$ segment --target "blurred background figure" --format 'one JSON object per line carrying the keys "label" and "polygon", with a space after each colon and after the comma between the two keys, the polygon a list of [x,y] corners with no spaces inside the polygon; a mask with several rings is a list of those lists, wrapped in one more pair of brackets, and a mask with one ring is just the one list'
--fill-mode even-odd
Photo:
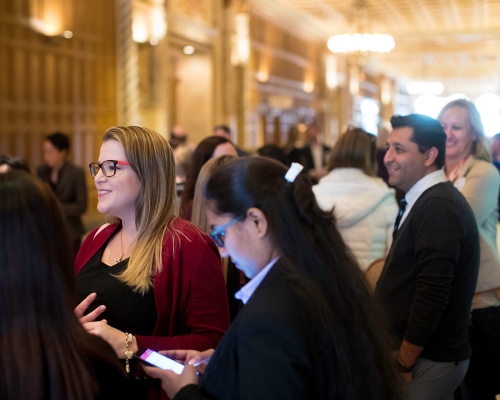
{"label": "blurred background figure", "polygon": [[[497,134],[492,137],[492,160],[493,164],[497,169],[500,173],[500,133]],[[499,216],[499,222],[500,220],[500,190],[499,192],[498,204]],[[497,236],[497,248],[498,246],[499,236],[498,238]],[[497,235],[498,237],[498,232]]]}
{"label": "blurred background figure", "polygon": [[[445,164],[444,168],[446,176],[463,195],[473,210],[480,236],[480,260],[478,280],[472,304],[472,322],[481,316],[497,314],[497,319],[500,319],[500,301],[499,297],[500,279],[500,261],[497,246],[498,199],[500,187],[500,176],[497,169],[493,166],[489,143],[485,136],[480,114],[473,103],[467,100],[456,100],[447,104],[439,113],[438,118],[447,136]],[[482,392],[488,394],[487,398],[493,399],[496,393],[488,392],[487,385],[492,382],[487,372],[493,369],[488,365],[478,365],[479,350],[471,340],[474,353],[471,359],[468,373],[462,386],[466,399],[475,399],[477,394]]]}
{"label": "blurred background figure", "polygon": [[360,129],[352,129],[343,134],[332,149],[327,168],[329,173],[319,181],[318,185],[313,186],[313,190],[319,205],[324,210],[329,212],[332,208],[337,221],[337,226],[343,238],[356,257],[363,272],[374,261],[380,258],[385,257],[392,243],[392,231],[398,210],[394,189],[389,189],[386,183],[376,176],[376,137]]}
{"label": "blurred background figure", "polygon": [[219,252],[209,237],[192,224],[176,216],[175,169],[172,150],[166,140],[158,133],[143,127],[111,127],[105,131],[98,161],[90,164],[90,168],[97,190],[99,212],[115,217],[112,224],[105,224],[88,235],[74,263],[80,304],[77,315],[83,315],[86,310],[99,313],[84,324],[85,329],[105,339],[130,371],[130,390],[136,392],[136,400],[161,398],[160,382],[135,378],[138,372],[136,366],[126,353],[127,348],[133,352],[144,346],[154,350],[192,348],[203,350],[216,346],[229,325],[229,316]]}
{"label": "blurred background figure", "polygon": [[30,172],[29,166],[27,162],[21,158],[7,155],[0,155],[0,173],[4,173],[8,171],[13,169],[18,170],[23,170],[27,172]]}
{"label": "blurred background figure", "polygon": [[493,162],[498,169],[500,169],[500,133],[493,135],[492,139],[492,156]]}
{"label": "blurred background figure", "polygon": [[43,144],[43,153],[45,164],[37,168],[37,173],[38,177],[50,185],[60,202],[65,216],[67,220],[69,232],[69,237],[72,244],[74,256],[76,256],[81,244],[81,237],[84,233],[84,229],[81,217],[85,212],[87,207],[87,191],[84,174],[83,170],[68,161],[70,146],[70,142],[68,136],[60,132],[57,132],[45,137]]}
{"label": "blurred background figure", "polygon": [[[238,158],[230,154],[213,158],[206,162],[201,169],[196,183],[193,201],[193,209],[191,222],[197,226],[206,233],[209,234],[213,231],[208,222],[206,211],[207,203],[204,194],[207,182],[221,167],[234,161]],[[240,309],[242,305],[241,301],[236,299],[234,295],[246,282],[244,275],[236,267],[230,258],[223,258],[222,263],[223,270],[226,281],[226,288],[228,299],[230,314],[230,320],[233,321]]]}
{"label": "blurred background figure", "polygon": [[262,157],[265,157],[273,159],[278,161],[285,165],[287,164],[287,161],[282,148],[274,144],[267,144],[257,149],[257,154]]}
{"label": "blurred background figure", "polygon": [[183,191],[188,172],[191,167],[193,155],[195,149],[195,145],[191,143],[185,143],[180,145],[173,151],[175,163],[176,173],[176,184],[177,196],[180,197]]}
{"label": "blurred background figure", "polygon": [[287,141],[283,149],[283,154],[285,158],[286,162],[285,165],[289,165],[290,163],[290,153],[300,146],[301,144],[299,140],[299,137],[300,133],[298,128],[297,125],[291,125],[288,131],[287,140]]}
{"label": "blurred background figure", "polygon": [[123,398],[131,398],[124,388],[125,378],[120,365],[111,347],[103,340],[84,331],[73,312],[75,301],[75,284],[72,266],[73,258],[68,235],[63,234],[67,228],[59,203],[50,188],[44,183],[26,172],[13,170],[0,175],[0,279],[0,371],[0,398],[5,400],[24,399],[68,399],[77,400]]}
{"label": "blurred background figure", "polygon": [[187,220],[191,220],[192,214],[193,201],[196,183],[199,173],[202,167],[209,159],[227,154],[237,157],[238,155],[237,151],[234,145],[230,140],[223,136],[210,136],[201,141],[196,148],[193,154],[192,163],[187,176],[181,198],[181,206],[180,215]]}
{"label": "blurred background figure", "polygon": [[[230,128],[226,125],[216,125],[213,130],[213,134],[216,136],[220,136],[224,137],[229,140],[232,141]],[[249,153],[245,151],[235,144],[233,145],[235,146],[238,156],[241,157],[249,156]]]}
{"label": "blurred background figure", "polygon": [[321,128],[316,124],[310,124],[306,130],[306,145],[301,148],[296,148],[290,151],[288,158],[290,163],[295,162],[299,163],[304,166],[303,173],[308,173],[314,182],[317,183],[319,179],[325,175],[326,171],[325,167],[327,163],[330,148],[323,143],[323,139],[321,133]]}
{"label": "blurred background figure", "polygon": [[182,126],[177,125],[172,128],[172,132],[170,134],[170,138],[169,143],[172,149],[174,150],[179,146],[187,143],[188,138],[188,134]]}

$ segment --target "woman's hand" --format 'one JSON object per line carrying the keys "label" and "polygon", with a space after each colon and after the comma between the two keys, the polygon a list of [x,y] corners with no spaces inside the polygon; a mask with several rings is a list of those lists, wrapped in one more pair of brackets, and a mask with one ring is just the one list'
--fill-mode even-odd
{"label": "woman's hand", "polygon": [[[126,337],[125,333],[119,330],[108,325],[106,321],[102,320],[103,321],[89,322],[83,324],[83,328],[88,332],[95,335],[100,337],[108,343],[114,350],[118,358],[123,359],[125,358],[125,339]],[[133,353],[137,352],[138,348],[135,338],[129,345],[129,350],[133,352]]]}
{"label": "woman's hand", "polygon": [[184,387],[191,384],[195,384],[198,385],[198,378],[195,367],[189,364],[184,367],[182,374],[178,375],[172,371],[159,369],[155,367],[143,366],[144,371],[151,377],[161,380],[163,389],[167,394],[169,398],[173,399],[178,392]]}
{"label": "woman's hand", "polygon": [[174,350],[160,351],[160,353],[172,359],[185,365],[190,365],[195,366],[198,373],[203,374],[210,359],[214,352],[214,349],[208,349],[208,350],[201,352],[193,350]]}
{"label": "woman's hand", "polygon": [[96,299],[96,293],[91,293],[75,308],[74,312],[79,321],[82,325],[88,322],[92,322],[107,309],[103,304],[87,315],[83,315],[93,301]]}

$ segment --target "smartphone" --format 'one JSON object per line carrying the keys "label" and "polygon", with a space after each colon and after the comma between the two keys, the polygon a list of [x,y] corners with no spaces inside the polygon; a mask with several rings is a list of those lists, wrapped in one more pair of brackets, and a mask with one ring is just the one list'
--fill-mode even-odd
{"label": "smartphone", "polygon": [[135,358],[148,365],[160,368],[166,370],[170,370],[178,374],[181,374],[185,366],[159,353],[148,348],[141,348],[134,354],[134,358]]}

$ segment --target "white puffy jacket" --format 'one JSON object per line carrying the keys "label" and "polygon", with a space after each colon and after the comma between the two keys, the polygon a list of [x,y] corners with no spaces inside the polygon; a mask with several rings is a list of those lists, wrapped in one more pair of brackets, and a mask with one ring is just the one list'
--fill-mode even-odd
{"label": "white puffy jacket", "polygon": [[334,206],[334,213],[337,220],[337,226],[347,244],[351,248],[363,271],[376,259],[386,256],[392,242],[392,230],[398,211],[394,190],[389,188],[382,179],[368,176],[360,169],[352,168],[336,168],[319,181],[318,185],[312,187],[320,207],[325,210],[331,210]]}

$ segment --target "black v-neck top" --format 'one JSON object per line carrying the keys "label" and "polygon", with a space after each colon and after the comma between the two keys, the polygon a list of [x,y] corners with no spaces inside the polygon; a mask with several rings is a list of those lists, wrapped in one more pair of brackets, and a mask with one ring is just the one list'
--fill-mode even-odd
{"label": "black v-neck top", "polygon": [[153,287],[144,296],[134,291],[115,276],[124,271],[128,264],[128,258],[112,266],[107,265],[101,261],[104,250],[108,243],[109,239],[80,271],[76,277],[78,304],[91,293],[95,292],[97,297],[87,310],[85,315],[101,305],[106,305],[106,310],[96,320],[106,319],[109,325],[124,332],[128,332],[137,335],[152,336],[157,320],[157,312]]}

